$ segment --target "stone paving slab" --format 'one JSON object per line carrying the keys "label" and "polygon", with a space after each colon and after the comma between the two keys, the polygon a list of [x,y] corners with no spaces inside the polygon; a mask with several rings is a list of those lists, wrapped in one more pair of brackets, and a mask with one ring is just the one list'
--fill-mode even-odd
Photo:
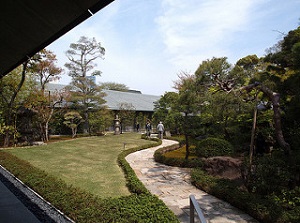
{"label": "stone paving slab", "polygon": [[155,162],[153,157],[155,150],[178,142],[169,140],[168,140],[164,139],[162,145],[155,147],[143,150],[130,154],[125,158],[135,172],[137,176],[151,193],[158,196],[175,214],[182,223],[189,223],[189,197],[192,193],[198,202],[208,223],[259,223],[254,219],[238,209],[225,202],[214,197],[198,189],[191,184],[190,175],[190,168],[184,168],[172,167],[161,164]]}

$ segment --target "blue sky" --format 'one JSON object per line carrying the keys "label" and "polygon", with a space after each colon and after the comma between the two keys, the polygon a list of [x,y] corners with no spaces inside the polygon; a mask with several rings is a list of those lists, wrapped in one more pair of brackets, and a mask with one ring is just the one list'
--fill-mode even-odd
{"label": "blue sky", "polygon": [[[265,50],[275,44],[282,39],[281,33],[287,33],[300,25],[300,0],[116,0],[109,5],[79,25],[47,47],[57,55],[58,65],[62,67],[67,61],[65,54],[70,44],[78,41],[80,36],[94,37],[106,49],[105,60],[99,59],[97,69],[102,71],[101,77],[97,77],[97,82],[114,82],[127,85],[131,89],[139,90],[146,94],[161,95],[168,91],[174,91],[173,87],[179,73],[183,71],[193,73],[202,61],[214,57],[227,57],[230,63],[234,64],[239,59],[250,54],[265,55]],[[59,82],[67,85],[71,79],[65,73]]]}

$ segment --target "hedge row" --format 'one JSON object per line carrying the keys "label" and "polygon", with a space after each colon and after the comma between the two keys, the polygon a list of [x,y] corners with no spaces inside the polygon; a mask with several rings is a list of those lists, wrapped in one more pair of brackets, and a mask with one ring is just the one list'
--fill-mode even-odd
{"label": "hedge row", "polygon": [[[133,194],[125,197],[101,199],[85,191],[66,184],[65,182],[44,172],[39,169],[34,167],[29,163],[14,156],[4,151],[0,151],[0,164],[4,166],[17,177],[34,190],[72,219],[78,223],[83,222],[87,223],[92,222],[150,222],[178,222],[176,216],[166,207],[164,203],[155,196],[150,194],[149,192],[139,180],[125,159],[128,154],[135,151],[146,148],[146,146],[128,150],[121,153],[118,158],[118,162],[125,172],[128,187]],[[157,145],[157,143],[149,143],[147,146]]]}
{"label": "hedge row", "polygon": [[150,193],[145,187],[141,181],[139,180],[134,171],[126,160],[125,157],[131,153],[148,148],[156,146],[161,145],[162,141],[161,140],[151,139],[151,141],[158,141],[156,142],[150,142],[150,143],[143,146],[126,150],[119,154],[118,159],[118,163],[119,165],[122,169],[125,175],[126,180],[126,184],[130,192],[138,194],[150,194]]}

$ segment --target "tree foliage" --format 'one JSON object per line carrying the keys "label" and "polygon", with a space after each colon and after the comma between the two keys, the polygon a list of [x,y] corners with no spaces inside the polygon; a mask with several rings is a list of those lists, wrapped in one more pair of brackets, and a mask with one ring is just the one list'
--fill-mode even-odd
{"label": "tree foliage", "polygon": [[72,132],[72,138],[76,137],[77,131],[77,127],[78,129],[79,124],[83,122],[83,118],[82,117],[78,112],[74,111],[69,111],[71,112],[67,112],[64,116],[64,120],[65,119],[64,123],[67,127],[71,128]]}
{"label": "tree foliage", "polygon": [[125,103],[121,103],[117,106],[119,107],[118,115],[120,120],[121,128],[121,132],[122,132],[124,127],[127,126],[132,126],[134,125],[135,113],[135,107],[130,103],[123,102]]}
{"label": "tree foliage", "polygon": [[[28,88],[22,86],[24,85],[27,72],[28,65],[29,61],[26,61],[20,66],[11,72],[0,80],[0,91],[1,99],[0,104],[2,108],[2,114],[4,122],[2,122],[1,131],[4,136],[4,141],[3,146],[5,147],[9,146],[11,136],[14,136],[14,142],[17,132],[16,120],[17,116],[17,111],[21,104],[28,94]],[[30,79],[27,83],[30,85]]]}
{"label": "tree foliage", "polygon": [[159,121],[163,121],[166,129],[171,130],[176,129],[177,124],[175,122],[176,119],[173,118],[174,115],[175,117],[174,110],[175,109],[173,109],[178,98],[178,93],[174,92],[166,92],[158,101],[154,102],[154,110],[153,119],[155,123],[158,123]]}
{"label": "tree foliage", "polygon": [[30,92],[30,96],[27,100],[25,106],[35,113],[36,113],[37,121],[40,127],[41,137],[44,142],[48,142],[49,138],[49,123],[53,115],[56,105],[62,102],[63,96],[63,92],[49,92],[51,91],[45,92],[46,85],[52,81],[59,79],[63,70],[56,65],[56,55],[49,51],[44,49],[35,55],[36,61],[31,66],[31,71],[36,78],[38,84],[35,88],[35,91]]}
{"label": "tree foliage", "polygon": [[93,76],[98,76],[102,73],[98,70],[94,70],[97,64],[94,62],[99,58],[103,58],[105,53],[105,49],[94,38],[90,39],[86,37],[81,36],[77,43],[71,43],[70,48],[66,53],[67,56],[70,62],[65,64],[65,67],[69,70],[68,75],[72,77],[72,81],[69,88],[72,102],[81,109],[85,121],[84,124],[84,133],[88,133],[90,129],[89,126],[89,110],[94,109],[100,106],[105,102],[103,99],[104,94],[101,91],[101,87],[97,86],[92,77]]}
{"label": "tree foliage", "polygon": [[125,91],[125,92],[129,90],[129,87],[124,84],[117,83],[113,82],[104,82],[100,84],[101,88],[107,90],[123,91]]}
{"label": "tree foliage", "polygon": [[88,37],[82,36],[81,36],[77,43],[72,43],[70,44],[70,48],[66,53],[67,56],[70,62],[66,63],[65,65],[68,70],[69,70],[68,75],[72,77],[72,78],[85,77],[89,75],[93,76],[102,74],[99,70],[93,70],[96,66],[95,60],[99,58],[103,58],[104,54],[105,54],[105,50],[101,45],[101,43],[98,43],[95,38],[89,39]]}
{"label": "tree foliage", "polygon": [[62,72],[62,68],[58,67],[56,64],[57,61],[56,56],[54,53],[46,49],[43,49],[35,55],[36,61],[36,62],[31,65],[31,69],[33,70],[34,75],[35,75],[40,86],[39,86],[41,91],[44,92],[45,90],[46,84],[52,81],[59,80]]}

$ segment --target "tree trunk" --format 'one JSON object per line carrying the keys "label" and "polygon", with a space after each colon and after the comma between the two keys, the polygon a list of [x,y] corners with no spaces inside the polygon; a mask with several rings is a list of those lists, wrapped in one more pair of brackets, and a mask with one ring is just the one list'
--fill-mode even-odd
{"label": "tree trunk", "polygon": [[[13,110],[14,102],[21,88],[22,87],[25,80],[25,76],[27,67],[29,61],[27,61],[23,63],[22,76],[17,88],[14,92],[12,96],[9,101],[8,106],[8,111],[6,117],[6,126],[12,126],[12,122],[11,115],[13,114]],[[5,135],[3,146],[6,147],[10,146],[9,145],[11,134],[10,130],[8,130]]]}
{"label": "tree trunk", "polygon": [[45,131],[45,141],[43,142],[48,142],[49,141],[49,137],[48,133],[49,125],[47,121],[45,124],[45,129],[44,127]]}
{"label": "tree trunk", "polygon": [[186,149],[186,153],[185,158],[187,161],[190,153],[189,148],[189,141],[188,136],[189,135],[185,134]]}
{"label": "tree trunk", "polygon": [[45,133],[45,127],[44,129],[45,125],[42,123],[40,123],[40,124],[41,138],[44,143],[46,141],[45,136],[46,138]]}
{"label": "tree trunk", "polygon": [[50,108],[50,112],[47,119],[46,118],[45,126],[44,130],[45,128],[45,142],[48,142],[49,140],[49,133],[48,135],[49,127],[49,123],[51,119],[54,112],[54,108],[55,104],[54,103],[53,107]]}
{"label": "tree trunk", "polygon": [[254,147],[255,137],[256,126],[257,114],[257,107],[255,104],[253,115],[253,122],[251,134],[250,152],[249,169],[249,174],[251,171],[252,163],[254,151],[255,145]]}
{"label": "tree trunk", "polygon": [[77,126],[74,128],[72,128],[72,138],[75,138],[77,134]]}
{"label": "tree trunk", "polygon": [[281,122],[280,109],[279,100],[280,96],[278,93],[274,93],[272,99],[274,115],[274,120],[275,132],[277,140],[280,146],[284,149],[286,154],[289,154],[290,152],[290,145],[285,141],[282,130]]}
{"label": "tree trunk", "polygon": [[84,112],[84,126],[83,131],[85,134],[89,133],[89,121],[88,112],[88,108],[86,108]]}
{"label": "tree trunk", "polygon": [[254,88],[256,88],[263,92],[264,94],[268,96],[269,100],[272,102],[274,115],[273,116],[275,131],[276,138],[281,148],[283,148],[286,154],[290,154],[290,145],[285,141],[282,130],[281,122],[280,101],[280,95],[281,94],[274,92],[265,86],[258,82],[255,82],[255,83],[241,88],[241,90],[251,91]]}
{"label": "tree trunk", "polygon": [[229,140],[230,139],[230,135],[227,129],[228,125],[228,116],[226,116],[225,119],[224,123],[224,127],[223,132],[224,130],[224,136],[226,140]]}

